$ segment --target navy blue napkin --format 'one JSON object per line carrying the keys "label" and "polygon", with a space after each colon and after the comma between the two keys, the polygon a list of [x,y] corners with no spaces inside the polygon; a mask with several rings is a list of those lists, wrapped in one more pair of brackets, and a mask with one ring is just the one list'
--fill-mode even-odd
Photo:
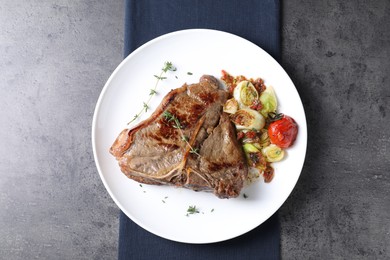
{"label": "navy blue napkin", "polygon": [[[232,33],[242,37],[256,44],[273,56],[278,61],[280,57],[280,5],[278,0],[239,0],[235,1],[215,0],[126,0],[125,33],[125,42],[124,51],[125,57],[137,48],[149,40],[167,33],[183,29],[200,28],[215,29]],[[280,235],[277,214],[275,214],[263,224],[244,235],[227,241],[209,244],[189,244],[176,242],[161,238],[142,229],[121,212],[120,219],[118,259],[122,259],[225,259],[280,259]]]}

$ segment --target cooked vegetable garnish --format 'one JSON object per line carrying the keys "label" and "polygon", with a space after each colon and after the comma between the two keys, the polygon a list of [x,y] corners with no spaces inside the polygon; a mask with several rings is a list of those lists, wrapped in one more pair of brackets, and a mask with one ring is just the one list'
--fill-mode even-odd
{"label": "cooked vegetable garnish", "polygon": [[244,144],[243,147],[248,162],[251,167],[257,168],[261,172],[265,170],[267,161],[259,149],[258,149],[252,144]]}
{"label": "cooked vegetable garnish", "polygon": [[248,180],[250,182],[255,178],[262,175],[265,182],[269,182],[273,179],[274,173],[271,163],[280,161],[284,158],[285,152],[283,149],[292,145],[296,138],[297,134],[297,125],[293,119],[280,113],[277,113],[278,102],[273,88],[264,84],[264,80],[260,78],[254,79],[247,79],[244,75],[234,77],[223,70],[221,79],[225,82],[230,93],[233,97],[226,102],[223,108],[225,112],[230,114],[231,121],[235,124],[237,130],[237,139],[242,145],[250,168]]}
{"label": "cooked vegetable garnish", "polygon": [[268,146],[263,148],[262,151],[263,154],[268,162],[277,162],[283,159],[284,156],[284,152],[281,148],[274,144],[272,144]]}
{"label": "cooked vegetable garnish", "polygon": [[249,81],[244,80],[239,83],[235,88],[233,94],[234,97],[242,108],[248,107],[252,106],[259,97],[259,95],[253,84]]}
{"label": "cooked vegetable garnish", "polygon": [[246,154],[259,152],[260,151],[257,147],[252,144],[246,143],[248,144],[244,144],[243,147],[244,151]]}
{"label": "cooked vegetable garnish", "polygon": [[268,121],[271,122],[276,121],[282,119],[284,115],[281,113],[277,113],[271,112],[269,113],[268,114]]}
{"label": "cooked vegetable garnish", "polygon": [[230,98],[232,99],[227,100],[225,104],[224,103],[223,111],[227,113],[232,114],[236,113],[238,109],[238,103],[234,98]]}
{"label": "cooked vegetable garnish", "polygon": [[272,87],[268,86],[265,91],[261,94],[260,98],[260,102],[261,102],[263,106],[260,112],[264,117],[268,117],[268,114],[272,112],[275,112],[277,108],[277,101],[276,96]]}
{"label": "cooked vegetable garnish", "polygon": [[272,143],[277,145],[282,148],[286,148],[291,146],[294,142],[297,136],[298,131],[298,127],[295,121],[291,117],[284,115],[282,119],[273,122],[269,125],[268,132],[271,142]]}
{"label": "cooked vegetable garnish", "polygon": [[247,130],[259,130],[263,128],[265,124],[265,120],[263,116],[258,112],[254,110],[246,108],[247,109],[241,109],[231,116],[232,120],[236,126],[237,129],[240,130],[246,129]]}
{"label": "cooked vegetable garnish", "polygon": [[260,136],[260,140],[259,144],[261,147],[265,147],[269,145],[270,145],[270,140],[268,135],[268,131],[266,129],[262,129],[260,133],[261,134]]}

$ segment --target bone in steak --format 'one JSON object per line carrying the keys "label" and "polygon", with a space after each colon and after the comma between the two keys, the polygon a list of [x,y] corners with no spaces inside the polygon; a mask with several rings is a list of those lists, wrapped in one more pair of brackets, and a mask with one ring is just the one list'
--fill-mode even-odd
{"label": "bone in steak", "polygon": [[[211,76],[205,75],[200,78],[199,83],[189,85],[185,84],[180,88],[170,91],[164,98],[162,102],[153,114],[147,119],[131,129],[124,129],[117,138],[110,149],[110,153],[115,156],[123,173],[128,177],[139,182],[149,184],[165,184],[188,188],[197,191],[213,191],[215,195],[221,198],[238,197],[248,173],[247,167],[242,149],[236,138],[236,131],[227,114],[221,110],[229,94],[224,90],[219,88],[219,81]],[[175,128],[174,122],[169,120],[164,116],[164,112],[168,112],[178,118],[182,130]],[[189,146],[183,139],[183,135],[188,138]],[[191,148],[196,149],[198,154],[191,152]]]}

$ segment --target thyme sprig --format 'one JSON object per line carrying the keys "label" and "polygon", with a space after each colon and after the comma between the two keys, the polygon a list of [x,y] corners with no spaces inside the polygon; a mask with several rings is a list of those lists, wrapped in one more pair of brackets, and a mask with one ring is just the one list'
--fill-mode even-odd
{"label": "thyme sprig", "polygon": [[195,205],[193,206],[189,206],[188,210],[187,208],[187,212],[186,216],[189,216],[189,214],[194,214],[199,213],[198,207],[197,209]]}
{"label": "thyme sprig", "polygon": [[180,133],[181,137],[182,140],[187,144],[190,149],[190,153],[200,156],[199,152],[198,154],[199,149],[197,148],[192,147],[190,143],[189,142],[189,138],[186,136],[184,134],[182,130],[183,126],[181,124],[179,120],[176,116],[171,113],[167,111],[164,111],[163,115],[165,119],[169,122],[173,121],[174,125],[171,127],[178,129]]}
{"label": "thyme sprig", "polygon": [[140,116],[143,112],[147,112],[150,107],[149,108],[149,104],[153,96],[157,94],[157,89],[159,82],[167,78],[167,77],[163,75],[169,71],[175,71],[177,70],[175,66],[171,63],[173,62],[165,62],[163,67],[159,75],[154,75],[155,78],[157,78],[154,88],[150,89],[149,97],[147,101],[145,102],[143,102],[143,106],[141,110],[135,115],[134,116],[132,120],[128,122],[128,126],[130,124],[138,118],[140,117]]}

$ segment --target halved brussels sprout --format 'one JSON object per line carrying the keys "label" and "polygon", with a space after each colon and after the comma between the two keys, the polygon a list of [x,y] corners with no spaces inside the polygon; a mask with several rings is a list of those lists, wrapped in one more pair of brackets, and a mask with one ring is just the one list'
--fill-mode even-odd
{"label": "halved brussels sprout", "polygon": [[246,108],[244,107],[249,107],[254,104],[255,100],[257,100],[259,97],[257,90],[251,82],[244,80],[239,83],[235,88],[233,94],[234,97],[237,101],[241,107]]}
{"label": "halved brussels sprout", "polygon": [[223,107],[223,111],[227,113],[232,114],[236,113],[238,109],[238,103],[234,98],[230,98],[232,99],[227,100]]}
{"label": "halved brussels sprout", "polygon": [[272,144],[262,149],[262,152],[268,162],[277,162],[282,160],[284,156],[284,150],[277,146],[277,145]]}
{"label": "halved brussels sprout", "polygon": [[274,91],[272,87],[270,86],[268,86],[264,92],[260,95],[260,101],[263,106],[260,112],[264,117],[268,117],[268,113],[272,112],[276,112],[277,106],[277,99]]}
{"label": "halved brussels sprout", "polygon": [[250,109],[241,109],[231,116],[232,120],[235,124],[237,129],[240,130],[246,129],[249,130],[257,130],[257,131],[263,128],[265,124],[265,120],[263,116],[258,112],[254,110]]}

